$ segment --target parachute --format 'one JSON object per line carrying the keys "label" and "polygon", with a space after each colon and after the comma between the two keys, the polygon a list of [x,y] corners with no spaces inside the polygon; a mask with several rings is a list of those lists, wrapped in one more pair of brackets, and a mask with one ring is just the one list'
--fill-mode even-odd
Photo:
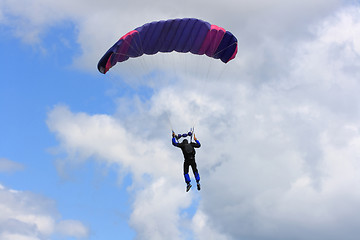
{"label": "parachute", "polygon": [[184,18],[182,19],[172,19],[147,23],[129,32],[120,38],[104,55],[100,60],[97,67],[100,72],[104,74],[118,62],[123,62],[131,58],[141,57],[143,54],[152,55],[161,52],[165,53],[175,51],[185,53],[191,52],[192,54],[205,55],[212,58],[220,59],[224,64],[235,58],[237,51],[237,39],[233,34],[221,27],[216,26],[202,20],[194,18]]}

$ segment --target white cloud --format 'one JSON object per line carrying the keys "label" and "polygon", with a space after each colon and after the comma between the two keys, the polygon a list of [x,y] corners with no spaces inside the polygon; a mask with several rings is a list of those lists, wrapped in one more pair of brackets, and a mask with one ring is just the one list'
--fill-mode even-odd
{"label": "white cloud", "polygon": [[39,238],[30,236],[26,236],[19,234],[14,234],[6,232],[0,234],[0,238],[3,240],[11,240],[15,239],[20,240],[39,240]]}
{"label": "white cloud", "polygon": [[[103,162],[118,164],[133,175],[133,186],[128,190],[134,195],[133,210],[130,220],[131,226],[137,231],[139,239],[178,238],[190,235],[197,239],[211,239],[212,235],[219,239],[356,239],[360,231],[353,223],[360,221],[358,216],[360,191],[355,187],[359,182],[359,107],[359,66],[360,62],[358,42],[360,22],[357,8],[346,8],[314,25],[302,24],[298,18],[296,27],[290,33],[294,39],[287,38],[283,41],[277,34],[285,29],[271,30],[264,36],[255,31],[251,33],[263,38],[254,42],[260,44],[257,48],[249,43],[243,47],[244,51],[229,69],[233,77],[225,77],[217,82],[209,82],[203,92],[196,87],[188,87],[184,79],[165,87],[160,86],[150,100],[143,102],[136,97],[119,99],[119,111],[115,116],[74,113],[64,106],[57,106],[49,113],[48,126],[58,137],[60,151],[67,153],[69,162],[84,161],[91,157]],[[183,216],[180,212],[190,206],[196,195],[192,192],[185,195],[181,170],[181,154],[170,145],[168,117],[177,130],[186,131],[193,121],[193,113],[197,119],[196,131],[203,147],[198,151],[197,158],[203,185],[197,211],[194,216]],[[295,34],[297,27],[313,31],[307,35]],[[285,5],[289,16],[295,12],[289,5]],[[269,14],[269,19],[276,12],[274,7]],[[191,218],[193,227],[185,224]],[[310,8],[309,2],[302,10]],[[298,16],[305,14],[299,10]],[[311,14],[315,18],[316,10]]]}
{"label": "white cloud", "polygon": [[[66,236],[78,238],[88,236],[88,230],[80,221],[65,220],[58,222],[60,217],[55,208],[55,203],[51,200],[30,192],[19,191],[7,188],[0,184],[0,239],[22,239],[26,240],[35,239],[39,240],[46,239],[58,233],[60,233]],[[71,226],[67,223],[70,221],[77,224]],[[55,231],[56,228],[58,232]]]}
{"label": "white cloud", "polygon": [[56,232],[62,235],[68,236],[72,236],[78,238],[84,238],[88,236],[89,234],[89,229],[84,226],[80,221],[76,220],[63,220],[65,221],[60,221],[56,226]]}
{"label": "white cloud", "polygon": [[207,215],[205,214],[200,210],[194,215],[194,216],[192,220],[192,229],[194,233],[195,239],[204,240],[206,239],[211,240],[229,240],[230,238],[224,234],[217,232],[213,225],[209,225],[209,220]]}
{"label": "white cloud", "polygon": [[[221,130],[228,133],[218,144],[222,150],[228,143],[233,151],[223,150],[225,160],[214,166],[215,170],[210,172],[209,185],[214,186],[214,192],[203,191],[206,196],[200,209],[213,219],[222,219],[213,224],[236,239],[242,236],[258,239],[284,239],[295,238],[296,229],[301,229],[300,239],[328,238],[335,239],[345,235],[347,239],[354,239],[358,232],[355,228],[351,228],[352,234],[348,233],[348,220],[359,221],[347,206],[351,205],[353,209],[358,209],[359,190],[349,187],[358,184],[358,154],[357,145],[359,134],[358,94],[359,84],[358,80],[360,58],[354,43],[359,35],[358,31],[360,24],[358,10],[350,8],[339,12],[336,16],[329,18],[318,28],[314,39],[297,45],[297,51],[292,56],[291,68],[285,77],[266,83],[244,96],[239,100],[235,97],[229,104],[233,110],[238,109],[239,113],[229,112],[225,119],[235,119],[231,128]],[[227,206],[219,210],[214,207],[221,204]],[[342,199],[347,199],[351,204],[342,204]]]}
{"label": "white cloud", "polygon": [[[133,206],[134,210],[130,218],[130,225],[133,226],[138,234],[136,239],[161,239],[165,238],[178,239],[183,239],[181,232],[180,234],[179,226],[183,221],[187,221],[187,219],[180,217],[180,210],[188,207],[192,200],[184,194],[184,188],[177,186],[180,184],[175,184],[176,188],[171,182],[174,180],[167,176],[162,178],[161,178],[154,181],[142,191],[140,191],[136,194],[136,198]],[[178,175],[181,175],[181,168],[178,168]]]}
{"label": "white cloud", "polygon": [[23,169],[23,165],[19,163],[15,162],[5,158],[0,158],[0,172],[11,172],[18,171]]}

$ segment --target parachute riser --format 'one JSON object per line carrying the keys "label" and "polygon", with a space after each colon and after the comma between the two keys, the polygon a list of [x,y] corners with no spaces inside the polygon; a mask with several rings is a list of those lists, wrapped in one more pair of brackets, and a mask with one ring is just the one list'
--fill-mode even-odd
{"label": "parachute riser", "polygon": [[193,129],[192,127],[188,133],[181,134],[177,134],[177,136],[173,130],[172,131],[172,132],[174,135],[177,142],[178,142],[179,139],[184,138],[190,137],[190,142],[192,142],[192,140],[194,132],[194,126]]}

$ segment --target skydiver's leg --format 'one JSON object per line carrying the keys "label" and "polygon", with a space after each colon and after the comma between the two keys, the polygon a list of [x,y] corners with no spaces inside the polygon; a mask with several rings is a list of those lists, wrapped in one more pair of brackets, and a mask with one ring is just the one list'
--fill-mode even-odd
{"label": "skydiver's leg", "polygon": [[191,163],[191,165],[196,181],[199,182],[200,180],[199,171],[198,173],[197,165],[194,159]]}
{"label": "skydiver's leg", "polygon": [[199,173],[197,167],[197,163],[196,165],[195,159],[194,159],[191,164],[192,169],[197,183],[197,188],[200,192],[201,187],[200,184],[200,178]]}
{"label": "skydiver's leg", "polygon": [[189,169],[189,162],[185,160],[184,163],[184,175],[185,181],[187,185],[186,188],[186,192],[188,192],[192,186],[190,183],[191,182],[189,174],[188,175]]}
{"label": "skydiver's leg", "polygon": [[190,165],[188,161],[184,161],[183,170],[184,168],[184,174],[185,182],[188,184],[191,182],[189,174],[188,175],[189,169],[189,165]]}

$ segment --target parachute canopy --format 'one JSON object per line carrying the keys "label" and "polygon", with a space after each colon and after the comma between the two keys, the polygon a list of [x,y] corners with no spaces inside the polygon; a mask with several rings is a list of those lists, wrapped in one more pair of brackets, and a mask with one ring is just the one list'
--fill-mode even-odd
{"label": "parachute canopy", "polygon": [[237,38],[231,33],[222,28],[199,19],[191,18],[185,18],[183,19],[174,19],[159,21],[148,23],[129,32],[120,38],[105,54],[100,60],[98,64],[98,70],[104,74],[118,62],[123,62],[130,58],[135,58],[146,54],[151,55],[160,52],[171,52],[173,51],[185,53],[190,52],[194,54],[201,55],[205,54],[210,57],[221,60],[222,62],[226,63],[235,58],[237,51]]}

